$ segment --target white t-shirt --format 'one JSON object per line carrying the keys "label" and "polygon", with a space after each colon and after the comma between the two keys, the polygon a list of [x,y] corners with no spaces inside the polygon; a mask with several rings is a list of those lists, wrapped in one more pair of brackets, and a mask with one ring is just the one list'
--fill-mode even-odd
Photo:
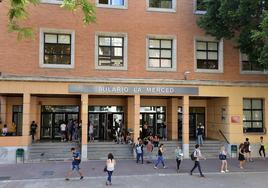
{"label": "white t-shirt", "polygon": [[90,125],[89,128],[89,133],[92,134],[93,132],[93,125]]}
{"label": "white t-shirt", "polygon": [[112,160],[108,160],[106,164],[107,166],[107,171],[114,171],[115,167],[115,160],[114,159]]}
{"label": "white t-shirt", "polygon": [[2,133],[8,133],[8,129],[9,128],[6,127],[2,128]]}
{"label": "white t-shirt", "polygon": [[66,131],[66,124],[62,123],[60,126],[61,130],[62,131]]}

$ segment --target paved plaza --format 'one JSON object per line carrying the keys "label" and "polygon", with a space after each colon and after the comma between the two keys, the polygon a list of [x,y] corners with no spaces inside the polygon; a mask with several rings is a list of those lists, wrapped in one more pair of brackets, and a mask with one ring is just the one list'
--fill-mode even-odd
{"label": "paved plaza", "polygon": [[[168,169],[162,169],[160,165],[158,170],[154,169],[152,164],[136,164],[134,160],[119,160],[113,177],[113,186],[127,188],[144,187],[148,186],[153,187],[187,187],[192,188],[196,187],[200,188],[204,187],[208,188],[217,186],[218,187],[245,187],[268,188],[268,160],[265,161],[257,159],[253,162],[247,163],[245,169],[241,170],[238,166],[238,161],[235,159],[229,160],[229,173],[223,174],[219,173],[219,160],[215,159],[210,159],[205,161],[201,161],[202,169],[207,178],[200,178],[196,172],[193,176],[189,176],[189,172],[192,167],[193,163],[191,160],[184,160],[182,163],[180,173],[176,173],[175,162],[172,160],[166,160]],[[31,163],[12,165],[0,165],[0,187],[18,187],[20,188],[25,187],[29,188],[56,187],[105,187],[106,173],[103,173],[104,161],[92,161],[82,162],[81,166],[85,176],[84,180],[79,180],[79,177],[73,177],[68,183],[64,179],[67,170],[70,168],[70,162],[51,162]]]}

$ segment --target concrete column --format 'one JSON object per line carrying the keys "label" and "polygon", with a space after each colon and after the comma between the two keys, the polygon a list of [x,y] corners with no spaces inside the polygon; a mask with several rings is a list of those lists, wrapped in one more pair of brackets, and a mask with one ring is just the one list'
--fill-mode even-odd
{"label": "concrete column", "polygon": [[173,97],[173,98],[168,99],[167,112],[167,127],[168,135],[167,135],[169,140],[178,140],[178,98]]}
{"label": "concrete column", "polygon": [[182,136],[182,143],[184,158],[189,158],[189,96],[183,96],[183,119]]}
{"label": "concrete column", "polygon": [[132,129],[133,131],[133,141],[136,142],[138,137],[140,136],[139,133],[140,133],[139,128],[140,130],[140,118],[139,120],[140,114],[140,95],[136,95],[132,97],[128,97],[128,112],[127,114],[128,118],[127,123],[128,121],[128,128]]}
{"label": "concrete column", "polygon": [[32,142],[31,141],[29,134],[30,136],[30,122],[31,124],[30,117],[30,113],[31,101],[31,97],[30,93],[24,93],[23,96],[23,116],[22,131],[22,135],[24,138],[22,139],[28,143]]}
{"label": "concrete column", "polygon": [[88,94],[82,94],[81,97],[81,111],[82,129],[81,147],[81,156],[82,160],[87,160],[87,152],[88,134]]}
{"label": "concrete column", "polygon": [[0,96],[0,114],[1,112],[0,117],[2,125],[6,123],[6,113],[7,115],[6,109],[7,111],[6,100],[7,100],[6,97],[2,96]]}

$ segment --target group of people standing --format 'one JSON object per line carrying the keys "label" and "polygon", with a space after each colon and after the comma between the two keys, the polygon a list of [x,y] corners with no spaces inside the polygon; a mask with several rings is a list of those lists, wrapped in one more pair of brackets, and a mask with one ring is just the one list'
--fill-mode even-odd
{"label": "group of people standing", "polygon": [[79,124],[77,120],[69,120],[67,123],[67,124],[63,121],[60,122],[61,138],[61,140],[62,142],[67,141],[79,141],[81,137],[81,133],[82,123],[80,120]]}

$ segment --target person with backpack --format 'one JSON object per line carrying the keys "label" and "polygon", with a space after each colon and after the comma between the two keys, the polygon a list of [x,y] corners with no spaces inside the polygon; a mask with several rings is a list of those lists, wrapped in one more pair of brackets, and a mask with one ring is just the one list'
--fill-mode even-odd
{"label": "person with backpack", "polygon": [[67,176],[65,179],[67,181],[69,181],[69,179],[72,173],[72,171],[76,170],[79,174],[80,176],[80,180],[84,179],[83,178],[83,174],[81,170],[80,171],[81,156],[80,152],[76,151],[76,149],[75,148],[71,148],[72,156],[72,164],[71,169],[72,170],[68,171]]}
{"label": "person with backpack", "polygon": [[158,164],[161,162],[163,166],[163,168],[166,168],[164,161],[163,152],[164,154],[164,147],[163,146],[165,145],[161,144],[160,145],[158,149],[157,161],[156,162],[154,166],[155,169],[157,169]]}
{"label": "person with backpack", "polygon": [[143,165],[143,152],[144,154],[143,148],[143,144],[141,139],[139,139],[139,143],[135,145],[137,146],[135,146],[136,150],[135,148],[136,154],[136,164],[137,162],[138,164],[141,157],[141,161]]}
{"label": "person with backpack", "polygon": [[198,168],[200,175],[200,177],[205,177],[202,172],[201,169],[200,163],[200,159],[202,159],[206,160],[206,158],[202,156],[199,144],[197,144],[196,143],[195,148],[194,152],[191,154],[191,158],[194,162],[194,166],[190,172],[190,175],[192,175],[193,171],[197,168]]}
{"label": "person with backpack", "polygon": [[106,169],[108,177],[107,178],[106,185],[112,185],[111,181],[112,175],[113,172],[115,168],[116,162],[112,153],[109,153],[108,156],[108,158],[106,162]]}
{"label": "person with backpack", "polygon": [[219,158],[221,161],[221,173],[229,172],[230,171],[226,168],[228,167],[227,160],[227,152],[224,146],[222,146],[220,151]]}

